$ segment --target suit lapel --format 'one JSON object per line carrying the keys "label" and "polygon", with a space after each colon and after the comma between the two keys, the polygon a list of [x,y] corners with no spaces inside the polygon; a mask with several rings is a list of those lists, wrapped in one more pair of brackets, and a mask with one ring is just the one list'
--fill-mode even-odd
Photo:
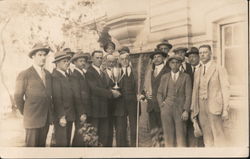
{"label": "suit lapel", "polygon": [[[164,66],[155,78],[155,80],[159,80],[157,79],[161,78],[162,74],[165,73],[166,67],[166,65],[164,65]],[[153,76],[153,73],[152,74]]]}
{"label": "suit lapel", "polygon": [[207,79],[206,82],[208,83],[210,81],[211,77],[214,72],[216,68],[216,65],[212,62],[209,68],[208,69],[207,73],[204,75],[208,77],[205,78]]}
{"label": "suit lapel", "polygon": [[[34,76],[45,89],[45,86],[43,82],[38,73],[32,65],[32,69],[31,70]],[[47,79],[45,80],[47,81]],[[47,82],[45,83],[47,84]],[[46,76],[45,77],[46,79]]]}
{"label": "suit lapel", "polygon": [[166,77],[165,89],[164,94],[165,92],[164,96],[164,100],[166,98],[167,94],[168,87],[169,79],[171,78],[171,74],[169,73]]}
{"label": "suit lapel", "polygon": [[182,84],[183,80],[184,74],[185,73],[179,72],[179,76],[176,82],[176,92],[177,92]]}

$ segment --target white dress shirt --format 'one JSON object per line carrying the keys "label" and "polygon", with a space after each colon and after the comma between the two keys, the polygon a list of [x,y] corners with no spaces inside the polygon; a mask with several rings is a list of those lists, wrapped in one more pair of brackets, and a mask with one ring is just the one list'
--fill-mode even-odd
{"label": "white dress shirt", "polygon": [[173,80],[173,81],[177,81],[177,80],[179,76],[179,71],[176,73],[175,73],[171,71],[171,76]]}
{"label": "white dress shirt", "polygon": [[204,74],[204,65],[205,67],[205,72],[206,74],[212,62],[211,60],[205,64],[202,63],[202,68],[203,66],[202,71]]}
{"label": "white dress shirt", "polygon": [[112,71],[111,70],[107,68],[106,71],[109,77],[109,78],[113,80],[112,75]]}
{"label": "white dress shirt", "polygon": [[201,64],[197,64],[199,65],[193,66],[191,64],[192,70],[193,73],[194,71],[194,67],[196,72],[199,68],[200,68]]}
{"label": "white dress shirt", "polygon": [[44,68],[39,66],[35,64],[33,64],[33,66],[41,79],[43,78],[42,75],[42,69],[44,69]]}
{"label": "white dress shirt", "polygon": [[101,75],[101,71],[100,68],[99,68],[93,64],[92,63],[93,68],[100,74],[98,75]]}
{"label": "white dress shirt", "polygon": [[123,67],[122,68],[124,76],[126,72],[126,68],[127,68],[127,71],[129,77],[131,73],[131,68],[129,67]]}
{"label": "white dress shirt", "polygon": [[[164,63],[161,64],[156,66],[155,67],[154,73],[155,77],[160,73],[160,72],[163,68],[164,67]],[[155,73],[155,71],[156,71],[156,72]]]}

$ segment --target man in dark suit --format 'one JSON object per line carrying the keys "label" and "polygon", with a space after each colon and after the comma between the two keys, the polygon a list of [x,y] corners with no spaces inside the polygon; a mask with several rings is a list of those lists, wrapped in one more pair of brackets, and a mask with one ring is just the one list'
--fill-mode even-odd
{"label": "man in dark suit", "polygon": [[157,95],[157,99],[161,110],[161,115],[165,144],[166,147],[183,147],[187,146],[186,141],[186,135],[187,131],[186,122],[188,120],[191,102],[192,91],[191,84],[191,80],[189,75],[178,70],[182,62],[183,58],[177,55],[172,55],[174,56],[169,57],[169,63],[172,71],[162,76],[159,87]]}
{"label": "man in dark suit", "polygon": [[[74,69],[74,65],[70,63],[70,64],[66,72],[67,75],[69,76],[73,73]],[[66,48],[62,50],[65,52],[66,52],[66,54],[70,56],[72,58],[75,53],[76,52],[71,51],[71,49],[70,48]]]}
{"label": "man in dark suit", "polygon": [[72,146],[84,146],[84,144],[82,140],[82,138],[78,133],[79,128],[80,128],[82,123],[91,121],[90,120],[91,113],[90,98],[90,92],[88,84],[86,78],[86,73],[84,70],[88,60],[88,55],[81,52],[78,52],[80,53],[76,53],[72,58],[71,61],[75,66],[74,72],[71,74],[70,79],[72,86],[74,98],[74,104],[76,112],[75,132],[73,141]]}
{"label": "man in dark suit", "polygon": [[[117,146],[118,147],[124,147],[128,146],[135,147],[136,145],[136,135],[137,121],[137,98],[136,94],[137,90],[136,83],[134,75],[132,68],[129,64],[130,62],[128,53],[124,53],[120,55],[119,60],[120,63],[122,68],[122,77],[120,82],[119,83],[120,90],[122,94],[123,95],[119,98],[118,98],[115,104],[114,114],[115,118],[116,142]],[[127,138],[127,117],[129,121],[130,138],[129,141],[130,141],[130,145],[128,145]]]}
{"label": "man in dark suit", "polygon": [[33,61],[33,66],[24,71],[19,74],[16,81],[16,85],[15,92],[14,96],[16,104],[20,112],[24,117],[24,127],[26,131],[26,137],[25,142],[27,147],[44,147],[46,143],[46,140],[49,127],[49,124],[53,122],[52,115],[52,99],[51,80],[51,76],[49,72],[43,68],[46,61],[46,56],[49,52],[50,49],[46,46],[42,44],[38,43],[39,44],[35,44],[32,50],[29,54],[29,56]]}
{"label": "man in dark suit", "polygon": [[70,81],[69,82],[69,78],[66,73],[66,72],[69,66],[69,60],[71,57],[64,52],[56,52],[55,55],[55,59],[53,62],[56,66],[52,73],[52,93],[54,108],[55,116],[55,120],[54,124],[55,128],[55,132],[56,146],[61,147],[63,147],[70,146],[72,127],[73,123],[75,119],[75,114],[73,97],[73,93]]}
{"label": "man in dark suit", "polygon": [[164,64],[170,65],[168,63],[168,57],[169,55],[168,54],[172,47],[172,46],[168,41],[167,39],[163,39],[163,41],[156,46],[156,49],[161,51],[165,53],[166,54],[166,58],[164,60]]}
{"label": "man in dark suit", "polygon": [[149,125],[151,130],[153,130],[155,128],[161,128],[162,126],[161,121],[160,110],[159,105],[157,99],[157,91],[159,87],[161,78],[163,74],[170,72],[170,69],[168,65],[164,65],[164,59],[166,56],[166,54],[161,51],[157,50],[149,57],[152,59],[154,67],[152,72],[151,73],[151,83],[152,95],[148,97],[148,104],[147,111],[149,114]]}
{"label": "man in dark suit", "polygon": [[92,54],[92,64],[88,69],[86,75],[88,83],[90,87],[90,96],[92,113],[91,116],[91,122],[96,129],[97,129],[97,133],[99,137],[99,143],[103,146],[108,146],[109,121],[108,118],[108,99],[112,98],[116,98],[120,96],[121,95],[119,91],[110,89],[108,88],[108,84],[104,74],[101,70],[100,67],[102,63],[103,57],[103,52],[101,51],[94,51]]}
{"label": "man in dark suit", "polygon": [[184,47],[179,47],[173,50],[173,51],[175,54],[176,55],[180,56],[184,59],[180,67],[180,71],[183,72],[184,72],[190,75],[191,78],[192,74],[192,68],[190,64],[186,62],[185,58],[186,52],[188,49]]}

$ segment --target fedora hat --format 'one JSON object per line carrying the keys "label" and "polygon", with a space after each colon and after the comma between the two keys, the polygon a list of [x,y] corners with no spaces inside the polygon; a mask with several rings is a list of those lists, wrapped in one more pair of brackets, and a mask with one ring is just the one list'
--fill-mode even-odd
{"label": "fedora hat", "polygon": [[172,47],[172,45],[168,42],[169,41],[165,39],[155,47],[157,47],[158,50],[161,45],[166,45],[170,50]]}
{"label": "fedora hat", "polygon": [[61,60],[66,58],[69,59],[70,59],[70,55],[69,55],[65,52],[63,51],[59,51],[61,52],[56,52],[55,54],[54,61],[51,62],[55,63]]}
{"label": "fedora hat", "polygon": [[161,51],[162,50],[155,49],[155,50],[150,56],[151,59],[153,59],[155,55],[159,54],[163,56],[163,57],[167,57],[167,54]]}
{"label": "fedora hat", "polygon": [[169,56],[168,60],[169,62],[174,59],[179,60],[177,61],[183,62],[183,60],[184,60],[182,56],[178,55],[173,55]]}
{"label": "fedora hat", "polygon": [[85,58],[87,62],[88,60],[89,62],[90,56],[90,54],[88,53],[84,53],[81,51],[82,52],[75,53],[71,59],[70,61],[73,63],[73,62],[79,58]]}
{"label": "fedora hat", "polygon": [[185,55],[187,57],[191,54],[195,54],[199,55],[199,51],[198,48],[194,47],[190,47],[192,48],[188,49]]}
{"label": "fedora hat", "polygon": [[178,51],[182,51],[186,53],[186,52],[188,49],[184,47],[179,47],[177,48],[176,48],[172,51],[175,53],[180,52]]}
{"label": "fedora hat", "polygon": [[70,55],[72,56],[76,53],[74,52],[69,48],[65,48],[62,50],[68,54],[72,54]]}
{"label": "fedora hat", "polygon": [[32,48],[32,49],[29,53],[28,55],[31,59],[32,57],[36,52],[41,51],[45,51],[47,56],[48,52],[49,54],[50,49],[48,45],[41,43],[36,43]]}

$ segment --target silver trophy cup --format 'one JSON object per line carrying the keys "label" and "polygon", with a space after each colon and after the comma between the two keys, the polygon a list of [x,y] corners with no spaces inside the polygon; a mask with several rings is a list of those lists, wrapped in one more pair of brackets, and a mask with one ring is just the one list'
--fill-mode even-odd
{"label": "silver trophy cup", "polygon": [[114,85],[113,89],[118,90],[121,88],[118,86],[119,81],[120,82],[122,75],[121,68],[117,67],[113,67],[112,70],[113,81],[115,82],[115,87]]}

